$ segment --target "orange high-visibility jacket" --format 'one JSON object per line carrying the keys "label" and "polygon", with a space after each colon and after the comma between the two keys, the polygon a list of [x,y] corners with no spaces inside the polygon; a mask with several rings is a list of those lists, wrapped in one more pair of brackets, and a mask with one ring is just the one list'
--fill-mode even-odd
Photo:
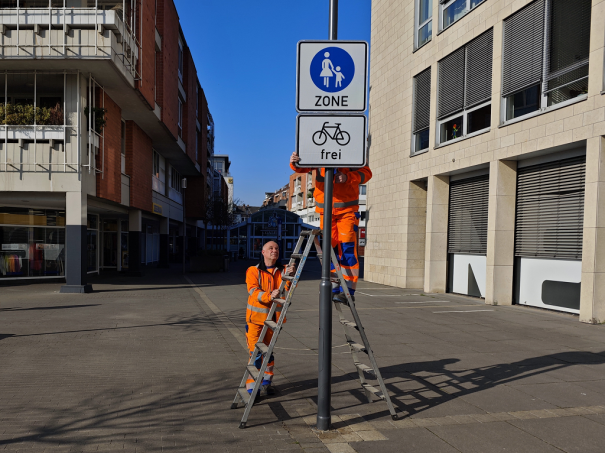
{"label": "orange high-visibility jacket", "polygon": [[[339,171],[347,175],[347,180],[345,183],[333,184],[333,214],[341,214],[347,212],[357,212],[359,203],[359,185],[367,183],[372,178],[372,173],[369,167],[366,166],[358,169],[341,168],[335,169],[335,173]],[[316,181],[314,195],[316,203],[316,212],[323,214],[324,206],[324,185],[325,169],[305,168],[301,168],[295,167],[291,162],[290,166],[293,171],[297,173],[308,173],[313,172]]]}
{"label": "orange high-visibility jacket", "polygon": [[[271,296],[271,292],[279,288],[282,281],[282,273],[284,272],[285,266],[281,268],[276,268],[273,274],[264,270],[259,269],[259,265],[248,267],[246,274],[246,282],[249,295],[246,316],[246,322],[258,325],[263,325],[265,321],[272,305]],[[279,306],[276,312],[277,319],[282,311]],[[285,289],[289,290],[290,282],[287,282]]]}

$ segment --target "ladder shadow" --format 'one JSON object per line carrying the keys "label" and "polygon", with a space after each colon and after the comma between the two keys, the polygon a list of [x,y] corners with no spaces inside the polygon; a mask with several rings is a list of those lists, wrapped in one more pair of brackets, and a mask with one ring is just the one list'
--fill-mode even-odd
{"label": "ladder shadow", "polygon": [[[461,361],[455,357],[431,361],[412,362],[380,367],[380,371],[395,407],[400,417],[407,417],[418,414],[456,399],[541,374],[565,369],[578,365],[601,365],[605,363],[605,351],[595,353],[584,351],[569,351],[536,356],[510,363],[502,363],[489,366],[472,368],[448,367]],[[364,391],[359,387],[341,390],[333,393],[333,404],[337,405],[333,410],[352,409],[368,403]],[[280,386],[280,397],[289,397],[288,401],[298,400],[292,396],[317,387],[317,379],[307,379]],[[332,384],[336,385],[348,381],[358,381],[356,371],[353,367],[351,371],[338,376],[333,376]],[[355,398],[360,403],[338,406],[337,395],[347,393]],[[372,414],[364,415],[365,419],[372,420],[390,417],[386,404],[383,409]],[[310,398],[316,402],[316,396],[304,395],[301,399]],[[382,400],[374,398],[373,402],[381,404]],[[412,388],[403,390],[400,385]]]}

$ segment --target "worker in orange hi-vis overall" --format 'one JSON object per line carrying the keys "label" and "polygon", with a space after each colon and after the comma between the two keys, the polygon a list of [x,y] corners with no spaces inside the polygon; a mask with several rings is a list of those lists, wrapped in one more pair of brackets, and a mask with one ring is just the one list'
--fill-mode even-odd
{"label": "worker in orange hi-vis overall", "polygon": [[[277,243],[270,241],[265,243],[261,251],[261,258],[259,264],[249,267],[246,272],[246,282],[249,295],[246,314],[246,337],[250,355],[254,352],[255,346],[258,341],[274,299],[278,297],[283,274],[290,275],[294,274],[294,266],[282,266],[279,259],[279,247]],[[271,395],[276,392],[272,386],[274,359],[272,355],[264,373],[260,395]],[[254,380],[250,375],[246,383],[247,392],[251,394],[254,386]],[[262,356],[260,352],[253,362],[256,368],[260,370],[262,363]],[[269,328],[263,341],[266,345],[270,343],[273,333]],[[272,321],[277,321],[281,313],[280,306]],[[289,289],[290,283],[289,281],[284,288]]]}
{"label": "worker in orange hi-vis overall", "polygon": [[[333,190],[333,205],[332,216],[331,243],[336,255],[349,291],[353,300],[357,282],[359,277],[359,264],[357,246],[357,234],[360,216],[359,211],[359,185],[366,183],[372,178],[370,167],[366,166],[358,169],[340,168],[335,170]],[[290,158],[290,168],[297,173],[308,173],[313,172],[316,182],[314,196],[316,203],[316,210],[320,215],[320,228],[323,229],[324,195],[324,185],[325,169],[309,168],[300,168],[295,165],[301,160],[295,151]],[[333,300],[346,304],[347,300],[339,284],[333,283]],[[333,278],[337,275],[332,265]]]}

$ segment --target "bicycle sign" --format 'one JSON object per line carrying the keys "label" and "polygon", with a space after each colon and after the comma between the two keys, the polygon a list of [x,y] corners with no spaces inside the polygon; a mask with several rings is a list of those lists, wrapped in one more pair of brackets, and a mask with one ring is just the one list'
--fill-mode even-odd
{"label": "bicycle sign", "polygon": [[366,117],[361,115],[323,116],[300,114],[297,118],[297,131],[296,150],[301,159],[298,166],[305,168],[310,167],[336,168],[343,167],[354,168],[366,166]]}
{"label": "bicycle sign", "polygon": [[[326,126],[330,123],[326,121],[323,125],[321,130],[314,133],[312,139],[315,144],[320,146],[326,143],[327,139],[329,138],[336,141],[338,145],[344,146],[348,144],[350,140],[350,135],[347,131],[342,131],[340,127],[341,123],[335,123],[335,126]],[[334,129],[333,134],[328,131],[332,129]]]}

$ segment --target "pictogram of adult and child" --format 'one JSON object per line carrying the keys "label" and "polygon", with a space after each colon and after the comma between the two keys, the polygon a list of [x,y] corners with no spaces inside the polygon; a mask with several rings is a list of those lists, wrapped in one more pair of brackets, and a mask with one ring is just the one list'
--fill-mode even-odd
{"label": "pictogram of adult and child", "polygon": [[324,80],[324,86],[329,88],[330,84],[330,78],[335,76],[335,87],[342,87],[342,81],[346,77],[342,74],[340,66],[336,66],[336,69],[332,62],[329,58],[330,57],[330,53],[326,51],[324,54],[325,59],[322,62],[322,70],[320,75]]}
{"label": "pictogram of adult and child", "polygon": [[355,65],[351,56],[346,50],[333,46],[329,46],[317,51],[310,64],[310,75],[312,80],[316,87],[325,92],[339,92],[345,89],[352,81],[355,76]]}

